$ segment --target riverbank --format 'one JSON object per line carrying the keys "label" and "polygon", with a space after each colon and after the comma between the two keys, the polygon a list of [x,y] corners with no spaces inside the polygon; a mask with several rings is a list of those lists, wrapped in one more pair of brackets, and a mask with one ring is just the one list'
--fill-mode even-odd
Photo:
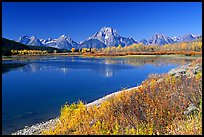
{"label": "riverbank", "polygon": [[167,58],[180,58],[191,59],[198,58],[202,57],[202,54],[188,56],[181,54],[161,55],[133,55],[117,56],[92,56],[76,55],[65,55],[61,54],[57,55],[55,54],[52,54],[48,55],[43,55],[37,56],[23,55],[7,56],[2,56],[2,61],[6,61],[19,60],[24,59],[28,60],[35,59],[43,57],[53,57],[57,56],[55,57],[62,56],[74,57],[91,58],[145,58],[143,57],[148,58],[156,57]]}
{"label": "riverbank", "polygon": [[200,57],[202,56],[202,52],[127,52],[109,53],[105,53],[97,52],[93,53],[89,52],[84,53],[78,52],[71,52],[67,53],[51,53],[45,54],[27,55],[18,55],[6,56],[2,56],[2,60],[11,60],[13,58],[26,57],[24,58],[34,57],[51,56],[71,56],[88,57],[99,57],[97,58],[106,57],[126,57],[133,56],[137,57],[142,56],[140,57],[147,56],[175,56],[192,57]]}
{"label": "riverbank", "polygon": [[[57,117],[55,118],[54,118],[44,122],[38,123],[29,127],[27,126],[26,126],[22,129],[12,133],[12,135],[38,135],[44,130],[48,129],[55,128],[56,124],[59,120],[59,118]],[[135,87],[133,87],[125,90],[121,90],[116,92],[114,92],[101,98],[85,105],[88,107],[90,107],[94,105],[98,106],[99,105],[104,101],[120,93],[128,91],[135,89],[137,89],[139,86]]]}
{"label": "riverbank", "polygon": [[[29,127],[26,127],[11,134],[14,135],[35,135],[41,134],[41,131],[43,131],[47,129],[50,129],[55,128],[57,121],[59,121],[59,117],[52,119],[45,122],[39,123]],[[188,64],[189,65],[182,66],[178,68],[170,70],[169,73],[171,75],[176,77],[180,77],[181,75],[189,77],[192,76],[194,76],[201,72],[202,74],[202,64],[198,64],[194,65],[194,67]],[[130,91],[139,88],[140,86],[136,87],[135,87],[128,89],[115,92],[97,100],[87,104],[85,105],[88,107],[95,105],[99,105],[106,100],[107,100],[116,95],[120,93]],[[159,80],[160,81],[163,79]]]}
{"label": "riverbank", "polygon": [[81,56],[88,56],[103,57],[108,57],[106,56],[110,57],[119,56],[136,55],[180,55],[191,56],[198,55],[202,55],[202,52],[198,52],[184,51],[179,51],[177,52],[123,52],[107,53],[97,52],[93,53],[89,52],[81,54],[83,55]]}

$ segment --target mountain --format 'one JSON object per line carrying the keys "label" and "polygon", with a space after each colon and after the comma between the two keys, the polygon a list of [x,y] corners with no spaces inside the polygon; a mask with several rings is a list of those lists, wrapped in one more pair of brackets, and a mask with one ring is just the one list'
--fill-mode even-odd
{"label": "mountain", "polygon": [[201,36],[202,35],[194,34],[190,34],[195,38],[200,38]]}
{"label": "mountain", "polygon": [[119,46],[117,45],[126,46],[133,44],[134,43],[138,43],[132,38],[128,38],[120,36],[116,31],[117,30],[115,30],[110,27],[103,27],[99,30],[101,31],[96,32],[93,36],[89,37],[88,40],[93,39],[97,39],[104,43],[105,45],[110,46]]}
{"label": "mountain", "polygon": [[175,37],[171,38],[173,39],[175,43],[180,41],[181,38],[179,37]]}
{"label": "mountain", "polygon": [[145,39],[143,39],[138,42],[141,43],[145,45],[149,45],[149,41]]}
{"label": "mountain", "polygon": [[170,44],[175,43],[173,39],[169,37],[162,34],[156,33],[150,38],[149,43],[151,45],[161,45],[159,46],[166,44]]}
{"label": "mountain", "polygon": [[28,45],[30,46],[21,43],[19,42],[14,41],[4,38],[2,38],[2,55],[11,55],[10,51],[13,50],[25,50],[23,49],[30,50],[47,50],[49,52],[54,52],[54,50],[57,50],[57,52],[61,52],[59,49],[50,47],[40,46],[32,46]]}
{"label": "mountain", "polygon": [[186,34],[186,35],[178,37],[173,37],[173,40],[176,42],[189,42],[199,38],[200,36],[201,35],[193,34]]}
{"label": "mountain", "polygon": [[71,39],[71,38],[65,35],[60,36],[58,39],[54,39],[50,38],[47,40],[41,40],[42,42],[45,46],[54,47],[60,49],[68,49],[70,50],[72,48],[78,48],[79,44]]}
{"label": "mountain", "polygon": [[40,39],[40,40],[33,36],[31,37],[28,36],[20,37],[21,38],[17,41],[23,44],[35,46],[43,46],[52,47],[60,49],[66,49],[70,50],[72,48],[78,48],[79,44],[74,41],[69,37],[65,35],[60,36],[59,38],[55,39],[50,38],[46,40],[42,39]]}
{"label": "mountain", "polygon": [[31,41],[29,36],[23,36],[25,37],[20,37],[19,40],[16,41],[26,45],[29,44],[30,40]]}
{"label": "mountain", "polygon": [[19,42],[26,45],[37,46],[44,46],[39,39],[38,39],[34,36],[28,37],[30,36],[23,36],[25,37],[20,37],[20,39],[16,42]]}
{"label": "mountain", "polygon": [[82,42],[79,46],[79,49],[86,48],[97,48],[95,49],[101,48],[105,48],[106,46],[104,43],[97,39],[88,39],[90,40],[86,40]]}
{"label": "mountain", "polygon": [[197,37],[195,35],[195,37],[191,34],[187,34],[183,36],[182,36],[179,41],[180,42],[186,42],[195,40]]}
{"label": "mountain", "polygon": [[26,45],[39,46],[53,47],[59,49],[65,49],[69,50],[72,48],[80,49],[83,48],[103,48],[111,46],[117,46],[119,45],[124,46],[128,46],[133,44],[134,43],[141,43],[145,45],[159,45],[161,46],[165,44],[170,44],[180,42],[184,42],[191,41],[203,36],[191,34],[187,34],[183,36],[179,37],[174,37],[172,38],[163,34],[155,33],[149,40],[145,39],[140,40],[139,42],[130,37],[129,38],[119,35],[113,28],[109,27],[102,27],[101,29],[92,36],[85,40],[81,42],[77,42],[73,40],[69,37],[65,35],[60,36],[60,37],[55,39],[51,38],[45,39],[38,39],[34,36],[29,37],[29,36],[20,37],[20,39],[16,42],[19,42]]}

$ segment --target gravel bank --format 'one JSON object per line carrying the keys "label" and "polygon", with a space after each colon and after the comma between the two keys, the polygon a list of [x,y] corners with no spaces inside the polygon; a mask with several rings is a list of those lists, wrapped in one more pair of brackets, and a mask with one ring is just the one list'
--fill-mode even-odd
{"label": "gravel bank", "polygon": [[[59,117],[52,119],[45,122],[39,123],[36,124],[29,127],[26,126],[22,129],[12,133],[12,135],[37,135],[41,134],[41,131],[46,129],[55,128],[56,122],[59,121]],[[138,88],[140,86],[136,87],[135,87],[124,90],[118,91],[110,94],[104,97],[99,99],[85,105],[88,107],[95,105],[98,105],[96,106],[100,105],[100,103],[119,93],[126,91],[127,91]]]}

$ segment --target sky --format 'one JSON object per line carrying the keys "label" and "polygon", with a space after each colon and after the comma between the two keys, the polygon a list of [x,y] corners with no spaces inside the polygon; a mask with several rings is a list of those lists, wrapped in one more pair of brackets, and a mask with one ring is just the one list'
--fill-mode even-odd
{"label": "sky", "polygon": [[119,35],[126,37],[131,37],[136,40],[149,39],[154,33],[160,33],[171,37],[180,36],[191,33],[194,34],[202,34],[202,2],[2,2],[2,37],[16,40],[23,36],[35,36],[40,39],[57,38],[64,34],[71,37],[75,41],[79,42],[84,40],[93,35],[103,27],[111,27],[116,30]]}

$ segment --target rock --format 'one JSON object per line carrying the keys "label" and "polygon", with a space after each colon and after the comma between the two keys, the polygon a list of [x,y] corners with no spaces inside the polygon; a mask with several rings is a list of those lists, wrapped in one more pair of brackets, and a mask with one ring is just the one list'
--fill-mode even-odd
{"label": "rock", "polygon": [[175,75],[177,77],[181,75],[187,74],[186,73],[186,69],[182,68],[178,68],[180,69],[174,69],[170,71],[169,72],[170,75],[174,76]]}
{"label": "rock", "polygon": [[184,111],[184,114],[187,115],[191,114],[197,110],[199,109],[193,104],[190,104],[188,108]]}
{"label": "rock", "polygon": [[90,126],[92,126],[94,123],[95,125],[95,122],[97,121],[93,120],[90,122]]}
{"label": "rock", "polygon": [[194,71],[192,71],[195,76],[198,72],[202,71],[201,70],[201,67],[197,65],[196,66],[193,70]]}
{"label": "rock", "polygon": [[49,127],[50,127],[54,128],[56,124],[56,123],[59,118],[54,118],[56,119],[52,119],[48,121],[40,123],[37,123],[37,124],[30,127],[26,127],[25,125],[25,128],[17,131],[11,134],[14,135],[33,135],[35,134],[40,135],[42,130],[47,129]]}
{"label": "rock", "polygon": [[191,77],[195,76],[198,72],[202,72],[202,66],[199,64],[194,65],[196,66],[188,66],[190,65],[180,67],[180,68],[173,69],[168,72],[168,74],[169,74],[176,77],[177,78],[182,76]]}
{"label": "rock", "polygon": [[159,83],[163,81],[164,80],[161,78],[156,81]]}
{"label": "rock", "polygon": [[169,71],[168,74],[173,75],[171,76],[175,75],[176,71],[176,69],[173,69]]}

